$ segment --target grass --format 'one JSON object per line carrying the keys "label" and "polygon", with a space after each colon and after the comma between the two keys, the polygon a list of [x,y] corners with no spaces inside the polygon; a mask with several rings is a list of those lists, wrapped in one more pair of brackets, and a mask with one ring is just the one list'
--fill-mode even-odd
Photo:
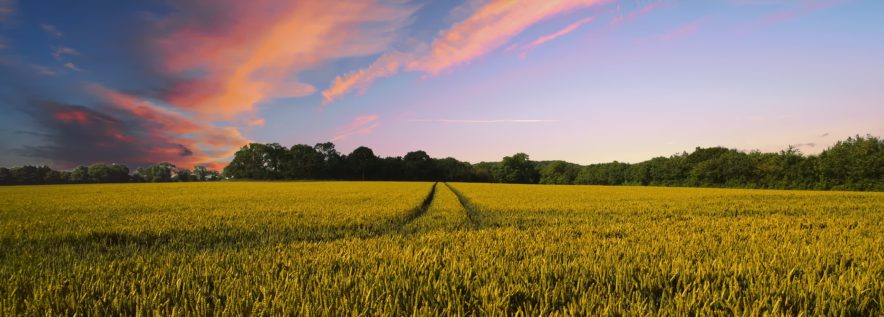
{"label": "grass", "polygon": [[884,295],[884,193],[811,192],[672,188],[367,182],[221,183],[32,186],[0,188],[0,314],[6,315],[330,315],[673,315],[696,314],[731,315],[881,315]]}

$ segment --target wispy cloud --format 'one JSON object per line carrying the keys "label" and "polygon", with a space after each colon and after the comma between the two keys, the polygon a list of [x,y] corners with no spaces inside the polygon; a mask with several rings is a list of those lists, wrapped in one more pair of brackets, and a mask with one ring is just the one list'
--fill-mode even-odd
{"label": "wispy cloud", "polygon": [[65,68],[79,72],[82,72],[83,70],[73,63],[71,62],[67,62],[62,65],[65,67]]}
{"label": "wispy cloud", "polygon": [[812,148],[817,146],[817,143],[811,142],[807,142],[809,143],[802,143],[791,145],[792,146],[796,148],[803,148],[808,147]]}
{"label": "wispy cloud", "polygon": [[523,54],[539,46],[563,36],[572,32],[576,30],[583,25],[592,21],[593,19],[592,17],[588,17],[580,20],[576,22],[572,23],[561,29],[553,33],[541,36],[529,43],[521,47],[522,54]]}
{"label": "wispy cloud", "polygon": [[72,48],[63,46],[55,46],[51,47],[51,53],[53,57],[57,60],[62,60],[67,56],[79,56],[80,54],[78,51]]}
{"label": "wispy cloud", "polygon": [[335,79],[330,87],[322,92],[324,100],[324,104],[334,101],[343,95],[354,89],[359,89],[362,93],[377,79],[390,76],[397,74],[404,65],[409,61],[413,59],[413,54],[394,51],[383,55],[366,68],[351,72]]}
{"label": "wispy cloud", "polygon": [[355,135],[363,135],[371,133],[376,128],[379,126],[379,121],[380,116],[376,114],[359,116],[337,131],[331,141],[337,141],[345,139]]}
{"label": "wispy cloud", "polygon": [[57,27],[51,24],[41,24],[41,27],[45,33],[56,37],[60,37],[64,34],[58,30]]}

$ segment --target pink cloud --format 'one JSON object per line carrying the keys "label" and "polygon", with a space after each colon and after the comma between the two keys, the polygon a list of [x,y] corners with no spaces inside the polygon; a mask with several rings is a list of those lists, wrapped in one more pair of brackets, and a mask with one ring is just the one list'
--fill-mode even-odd
{"label": "pink cloud", "polygon": [[548,42],[570,33],[576,30],[583,25],[592,21],[593,19],[592,17],[588,17],[580,20],[576,22],[570,24],[560,30],[550,34],[544,35],[525,45],[520,49],[524,52],[529,51],[535,48]]}
{"label": "pink cloud", "polygon": [[345,139],[355,135],[363,135],[371,133],[376,128],[379,126],[379,114],[360,116],[355,118],[351,122],[340,129],[335,134],[331,141],[337,141]]}
{"label": "pink cloud", "polygon": [[465,20],[457,23],[434,40],[429,54],[409,65],[409,69],[421,71],[434,75],[438,74],[455,66],[464,64],[504,45],[515,36],[536,23],[551,17],[582,8],[586,8],[608,2],[604,0],[581,0],[571,1],[563,0],[529,1],[498,0],[491,2],[480,8]]}
{"label": "pink cloud", "polygon": [[353,89],[358,89],[364,92],[376,79],[395,75],[409,61],[413,59],[413,55],[411,54],[395,51],[383,55],[366,68],[337,77],[329,88],[322,92],[323,97],[326,104],[335,100]]}
{"label": "pink cloud", "polygon": [[67,111],[60,111],[53,114],[56,119],[65,123],[69,123],[88,124],[90,120],[89,121],[89,116],[85,111],[75,110],[71,110]]}
{"label": "pink cloud", "polygon": [[[185,77],[194,73],[202,74],[179,83],[168,97],[169,102],[205,117],[228,120],[239,114],[253,111],[258,103],[277,98],[305,96],[315,92],[315,87],[299,80],[298,73],[338,58],[375,54],[386,50],[398,31],[414,11],[413,7],[372,0],[360,1],[323,1],[307,0],[282,2],[266,0],[251,1],[225,0],[182,5],[178,12],[161,21],[158,26],[164,30],[153,42],[159,49],[165,72]],[[204,12],[213,12],[209,22],[205,22]]]}

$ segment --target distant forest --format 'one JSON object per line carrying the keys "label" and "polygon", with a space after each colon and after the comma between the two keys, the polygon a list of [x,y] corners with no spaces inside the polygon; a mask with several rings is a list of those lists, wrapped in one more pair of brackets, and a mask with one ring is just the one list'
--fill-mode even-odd
{"label": "distant forest", "polygon": [[869,135],[852,137],[839,142],[817,155],[804,155],[794,147],[775,153],[747,152],[721,147],[703,148],[633,164],[618,162],[582,165],[561,161],[530,161],[528,154],[520,153],[505,157],[499,162],[484,162],[472,164],[452,158],[433,158],[423,151],[412,151],[401,157],[379,157],[368,147],[359,147],[346,155],[338,152],[332,142],[320,143],[313,146],[299,144],[288,148],[275,143],[266,144],[252,143],[242,147],[222,173],[197,166],[192,170],[176,167],[168,162],[131,170],[127,166],[116,164],[97,164],[68,171],[56,171],[44,166],[27,166],[8,169],[0,167],[0,185],[73,183],[207,181],[227,179],[232,180],[351,180],[442,181],[516,183],[671,186],[787,189],[850,190],[884,191],[884,139]]}

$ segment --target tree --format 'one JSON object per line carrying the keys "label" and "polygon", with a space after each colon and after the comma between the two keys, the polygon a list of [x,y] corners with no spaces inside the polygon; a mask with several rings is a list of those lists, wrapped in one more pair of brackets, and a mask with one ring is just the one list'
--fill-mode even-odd
{"label": "tree", "polygon": [[407,180],[413,180],[430,181],[436,179],[435,163],[429,155],[425,151],[419,150],[417,151],[409,152],[402,158],[404,171],[404,178]]}
{"label": "tree", "polygon": [[84,166],[79,166],[71,171],[70,182],[75,183],[85,183],[90,181],[89,171],[88,167]]}
{"label": "tree", "polygon": [[287,178],[300,179],[314,179],[319,177],[322,172],[324,160],[323,154],[317,151],[315,148],[308,145],[298,144],[291,147],[289,151],[289,156],[288,165],[286,166]]}
{"label": "tree", "polygon": [[175,165],[167,162],[157,164],[153,165],[143,168],[139,168],[136,173],[147,182],[172,182],[172,172],[176,169]]}
{"label": "tree", "polygon": [[6,185],[10,185],[15,183],[15,181],[10,170],[9,169],[4,167],[0,167],[0,184]]}
{"label": "tree", "polygon": [[864,137],[856,135],[844,141],[840,141],[830,148],[822,152],[819,156],[819,166],[822,186],[826,188],[864,190],[869,189],[884,189],[884,140],[870,135]]}
{"label": "tree", "polygon": [[344,164],[341,154],[335,149],[335,145],[331,142],[326,142],[324,143],[317,143],[314,148],[321,156],[323,160],[323,163],[317,177],[328,179],[333,179],[340,178],[344,173],[342,170]]}
{"label": "tree", "polygon": [[112,183],[125,182],[129,181],[129,169],[125,165],[96,163],[91,166],[87,169],[88,181],[99,183]]}
{"label": "tree", "polygon": [[434,163],[437,170],[438,175],[442,181],[478,181],[479,179],[475,177],[474,168],[467,162],[463,162],[451,157],[440,159],[436,159]]}
{"label": "tree", "polygon": [[192,175],[193,180],[198,181],[207,181],[209,176],[209,172],[211,172],[204,166],[194,166],[193,170],[192,171]]}
{"label": "tree", "polygon": [[371,176],[371,169],[375,167],[379,159],[370,148],[360,146],[352,151],[347,157],[347,162],[353,172],[362,180],[366,180],[366,175]]}
{"label": "tree", "polygon": [[46,166],[35,166],[27,165],[20,167],[16,167],[9,170],[11,177],[14,181],[15,184],[43,184],[47,173],[48,173],[52,170]]}
{"label": "tree", "polygon": [[236,152],[233,159],[229,165],[224,168],[224,174],[229,177],[237,179],[279,179],[283,177],[282,167],[285,163],[288,150],[276,143],[268,144],[250,143]]}
{"label": "tree", "polygon": [[524,153],[517,153],[512,156],[504,157],[501,163],[495,171],[495,181],[503,183],[536,183],[539,177],[533,163],[529,160],[529,156]]}
{"label": "tree", "polygon": [[173,178],[173,181],[183,182],[187,182],[195,180],[195,179],[191,171],[185,168],[181,168],[177,169]]}
{"label": "tree", "polygon": [[542,184],[573,184],[579,172],[579,165],[562,161],[553,161],[542,168],[539,173],[540,177],[539,182]]}

